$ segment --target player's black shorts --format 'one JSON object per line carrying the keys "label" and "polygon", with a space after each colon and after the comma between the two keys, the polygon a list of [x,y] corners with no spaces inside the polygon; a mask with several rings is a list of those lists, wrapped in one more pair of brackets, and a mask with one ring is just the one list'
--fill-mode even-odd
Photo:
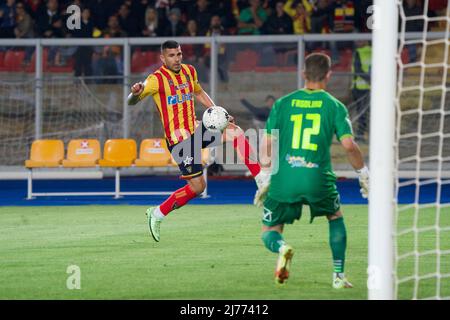
{"label": "player's black shorts", "polygon": [[168,144],[168,148],[171,153],[173,158],[178,165],[182,174],[181,178],[185,179],[189,179],[200,176],[203,172],[202,157],[202,149],[216,146],[221,144],[221,133],[215,133],[206,129],[203,124],[203,123],[197,127],[193,135],[187,139],[171,146]]}

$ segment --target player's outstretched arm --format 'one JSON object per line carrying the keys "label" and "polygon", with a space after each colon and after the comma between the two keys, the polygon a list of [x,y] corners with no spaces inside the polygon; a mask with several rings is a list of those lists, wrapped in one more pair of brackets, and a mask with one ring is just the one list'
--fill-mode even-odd
{"label": "player's outstretched arm", "polygon": [[347,157],[350,163],[355,170],[358,174],[359,182],[361,189],[361,193],[364,199],[368,197],[369,189],[369,171],[367,167],[364,163],[363,155],[358,145],[352,137],[347,137],[341,140],[341,144],[347,153]]}
{"label": "player's outstretched arm", "polygon": [[128,102],[128,105],[133,105],[137,104],[140,100],[140,96],[144,90],[145,85],[141,82],[137,82],[139,83],[135,83],[131,88],[131,93],[129,94],[127,102]]}
{"label": "player's outstretched arm", "polygon": [[195,97],[197,101],[207,108],[208,108],[215,105],[215,104],[213,101],[206,92],[202,89],[197,93],[195,93]]}

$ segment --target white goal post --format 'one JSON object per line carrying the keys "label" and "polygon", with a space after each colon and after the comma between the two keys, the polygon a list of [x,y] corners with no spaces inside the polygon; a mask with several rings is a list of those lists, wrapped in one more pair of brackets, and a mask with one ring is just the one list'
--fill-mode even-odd
{"label": "white goal post", "polygon": [[395,121],[395,107],[396,69],[398,10],[396,1],[375,0],[374,22],[376,26],[373,31],[373,48],[371,78],[371,108],[370,131],[370,166],[371,174],[369,204],[369,235],[368,280],[368,299],[393,299],[394,288],[393,273],[393,263],[394,259],[393,250],[394,198],[394,143]]}
{"label": "white goal post", "polygon": [[[450,299],[450,204],[448,199],[450,158],[450,3],[436,3],[426,0],[416,3],[399,0],[393,1],[375,0],[371,81],[370,156],[371,179],[370,184],[369,209],[368,299]],[[415,35],[408,34],[410,29],[415,29]]]}

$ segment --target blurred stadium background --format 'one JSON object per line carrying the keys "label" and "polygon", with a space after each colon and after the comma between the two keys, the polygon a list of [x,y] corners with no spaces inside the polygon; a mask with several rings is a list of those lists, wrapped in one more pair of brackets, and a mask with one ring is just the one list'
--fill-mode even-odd
{"label": "blurred stadium background", "polygon": [[[115,200],[111,197],[46,197],[26,201],[26,170],[23,162],[29,158],[32,141],[39,139],[62,139],[66,148],[71,139],[99,139],[101,147],[109,139],[126,138],[133,139],[139,144],[143,139],[164,137],[158,114],[151,99],[130,108],[125,102],[131,85],[146,78],[148,74],[160,66],[159,44],[171,36],[182,44],[184,62],[196,66],[203,87],[219,105],[224,106],[244,129],[262,129],[273,100],[295,90],[302,85],[299,75],[305,55],[312,52],[326,52],[333,59],[333,76],[328,90],[347,105],[358,142],[367,158],[369,149],[370,97],[370,81],[371,35],[368,27],[373,1],[327,0],[290,0],[284,1],[252,0],[108,0],[65,1],[61,0],[0,0],[0,204],[4,212],[10,206],[48,206],[94,204],[123,204],[146,205],[160,202],[164,197],[128,196]],[[251,204],[256,185],[246,175],[245,165],[232,164],[236,159],[225,159],[221,148],[215,150],[216,163],[224,163],[222,171],[209,167],[209,199],[195,199],[195,204]],[[82,169],[71,170],[55,168],[35,170],[35,189],[47,191],[111,190],[114,170],[106,168]],[[171,191],[183,183],[177,180],[178,171],[176,167],[158,168],[123,168],[123,190],[154,191]],[[426,6],[428,17],[442,17],[426,24],[427,31],[440,36],[450,28],[447,0],[409,0],[403,2],[403,16],[422,15]],[[426,68],[419,64],[402,71],[402,86],[446,86],[445,111],[450,109],[448,73],[441,67]],[[333,147],[333,165],[341,179],[338,185],[344,204],[367,204],[359,195],[357,180],[336,140]],[[421,61],[428,65],[445,61],[446,41],[429,45],[417,44],[404,46],[398,54],[405,65]],[[442,91],[429,91],[422,97],[419,89],[400,96],[400,108],[405,111],[421,105],[426,110],[440,109]],[[423,134],[435,131],[440,114],[420,118],[414,114],[400,123],[402,132],[415,131],[420,121]],[[65,10],[72,5],[80,6],[82,19],[81,30],[71,30],[66,26],[72,15]],[[421,141],[419,153],[426,158],[439,152],[436,137]],[[399,143],[399,158],[417,154],[417,142],[407,138]],[[411,34],[411,39],[420,38],[424,27],[424,20],[407,21],[405,31]],[[408,186],[399,191],[399,203],[409,203],[415,199],[415,186]],[[436,187],[431,185],[421,188],[422,200],[432,202],[436,200]],[[252,5],[264,24],[254,27],[243,25],[251,14]],[[400,168],[400,177],[410,178],[416,170],[415,164],[405,163]],[[437,168],[437,162],[422,163],[423,177]],[[442,192],[442,202],[449,202],[449,192]],[[203,107],[196,105],[197,119],[201,118]],[[450,171],[450,162],[444,162],[442,172]],[[442,150],[442,157],[449,157],[450,147]],[[450,126],[450,116],[444,119],[446,131]],[[8,298],[6,291],[0,291],[0,298]],[[357,298],[366,298],[363,290],[358,293]],[[320,298],[338,298],[325,294]]]}

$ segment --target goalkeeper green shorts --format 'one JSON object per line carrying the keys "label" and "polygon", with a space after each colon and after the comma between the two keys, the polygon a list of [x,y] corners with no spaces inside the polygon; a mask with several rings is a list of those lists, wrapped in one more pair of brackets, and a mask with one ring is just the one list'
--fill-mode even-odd
{"label": "goalkeeper green shorts", "polygon": [[310,223],[312,223],[315,217],[335,214],[340,208],[340,198],[338,192],[334,191],[329,193],[326,197],[319,201],[311,201],[308,197],[304,197],[298,202],[292,203],[280,202],[269,197],[264,201],[264,205],[262,223],[267,226],[273,226],[281,224],[292,224],[294,220],[298,220],[301,218],[303,205],[308,205],[310,208]]}

